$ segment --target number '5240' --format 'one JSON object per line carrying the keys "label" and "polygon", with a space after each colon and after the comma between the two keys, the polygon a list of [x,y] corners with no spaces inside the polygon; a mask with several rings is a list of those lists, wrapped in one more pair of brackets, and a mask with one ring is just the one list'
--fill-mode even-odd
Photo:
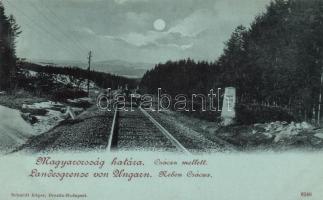
{"label": "number '5240'", "polygon": [[302,192],[300,193],[301,197],[311,197],[312,196],[312,192]]}

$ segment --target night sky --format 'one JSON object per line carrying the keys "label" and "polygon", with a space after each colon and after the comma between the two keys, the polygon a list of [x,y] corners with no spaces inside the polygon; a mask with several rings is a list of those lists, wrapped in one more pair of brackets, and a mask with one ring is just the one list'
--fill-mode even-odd
{"label": "night sky", "polygon": [[23,32],[18,39],[17,48],[18,56],[29,59],[72,60],[85,61],[89,50],[93,50],[94,60],[122,60],[130,62],[143,62],[154,63],[190,57],[197,60],[203,60],[214,61],[223,51],[224,43],[230,36],[235,27],[241,24],[247,26],[251,23],[256,16],[263,12],[270,0],[4,0],[6,12],[15,16]]}

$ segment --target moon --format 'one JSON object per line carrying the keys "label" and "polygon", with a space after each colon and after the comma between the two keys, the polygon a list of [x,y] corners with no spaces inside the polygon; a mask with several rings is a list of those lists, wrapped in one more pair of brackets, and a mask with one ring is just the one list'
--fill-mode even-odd
{"label": "moon", "polygon": [[159,31],[163,31],[166,27],[166,22],[162,19],[158,19],[154,21],[153,25],[155,29],[155,30]]}

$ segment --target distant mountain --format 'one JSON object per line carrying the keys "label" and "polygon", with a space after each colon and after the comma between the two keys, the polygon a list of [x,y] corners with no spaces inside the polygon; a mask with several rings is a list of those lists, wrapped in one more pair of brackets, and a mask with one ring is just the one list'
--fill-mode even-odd
{"label": "distant mountain", "polygon": [[124,61],[118,60],[108,60],[110,61],[106,61],[94,62],[92,65],[94,70],[108,72],[123,76],[129,77],[136,78],[142,77],[146,71],[154,67],[154,64],[146,63],[132,63]]}
{"label": "distant mountain", "polygon": [[[120,60],[110,60],[106,61],[100,61],[94,62],[90,65],[92,70],[104,72],[126,77],[131,78],[141,78],[147,70],[148,70],[154,67],[154,64],[146,63],[139,63],[141,62],[133,63],[129,62]],[[87,69],[88,66],[86,62],[74,61],[65,61],[43,60],[31,60],[30,62],[45,66],[47,65],[58,66],[73,66],[78,67],[83,69]]]}

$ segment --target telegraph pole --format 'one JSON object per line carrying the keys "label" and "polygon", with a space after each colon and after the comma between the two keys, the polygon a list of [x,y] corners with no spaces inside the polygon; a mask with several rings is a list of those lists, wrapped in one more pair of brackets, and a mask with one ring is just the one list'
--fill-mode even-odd
{"label": "telegraph pole", "polygon": [[90,80],[90,73],[91,63],[92,55],[92,51],[90,51],[88,55],[88,77],[87,88],[88,96],[89,98],[89,94]]}

